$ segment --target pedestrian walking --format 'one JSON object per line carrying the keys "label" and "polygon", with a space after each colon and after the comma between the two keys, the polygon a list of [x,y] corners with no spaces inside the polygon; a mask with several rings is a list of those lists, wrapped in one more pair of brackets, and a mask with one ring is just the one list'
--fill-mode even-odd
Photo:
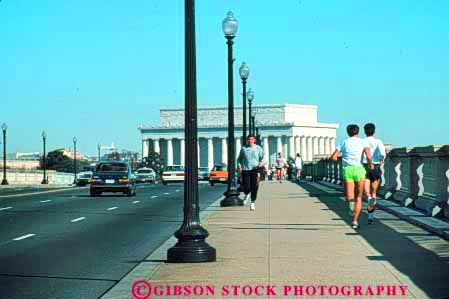
{"label": "pedestrian walking", "polygon": [[276,161],[276,171],[277,179],[278,179],[280,183],[282,183],[283,173],[285,166],[286,168],[286,163],[283,157],[281,152],[279,152]]}
{"label": "pedestrian walking", "polygon": [[302,166],[303,162],[300,154],[298,153],[296,156],[295,161],[296,175],[296,179],[299,180],[300,180],[301,176]]}
{"label": "pedestrian walking", "polygon": [[[368,166],[371,170],[373,167],[371,153],[369,148],[363,139],[359,138],[359,127],[354,124],[347,125],[347,133],[349,137],[342,142],[331,156],[332,160],[337,161],[340,152],[342,156],[343,176],[345,191],[345,197],[348,203],[349,211],[353,217],[352,228],[356,229],[359,227],[358,220],[362,206],[362,200],[366,171],[362,164],[364,159],[363,155],[366,156]],[[353,201],[356,196],[356,202]]]}
{"label": "pedestrian walking", "polygon": [[255,144],[256,139],[254,135],[252,134],[248,135],[248,141],[247,145],[242,147],[239,154],[237,161],[237,168],[241,173],[243,189],[245,196],[244,200],[244,204],[246,204],[250,196],[251,198],[250,210],[255,210],[255,203],[257,198],[257,194],[260,174],[260,170],[263,166],[263,149],[259,145]]}
{"label": "pedestrian walking", "polygon": [[376,128],[374,123],[367,123],[364,127],[364,131],[366,136],[365,141],[366,145],[370,148],[370,152],[372,153],[372,160],[373,168],[369,167],[366,157],[364,157],[364,166],[367,173],[365,183],[365,194],[367,198],[368,204],[367,210],[368,214],[368,224],[372,223],[374,219],[374,213],[376,208],[377,200],[377,191],[379,186],[379,182],[382,176],[381,166],[384,161],[386,154],[385,147],[382,141],[374,136]]}

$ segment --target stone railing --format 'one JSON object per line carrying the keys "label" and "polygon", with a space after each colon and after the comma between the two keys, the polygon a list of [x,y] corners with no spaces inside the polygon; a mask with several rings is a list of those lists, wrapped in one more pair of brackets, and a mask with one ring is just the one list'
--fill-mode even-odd
{"label": "stone railing", "polygon": [[[11,170],[7,169],[7,180],[10,185],[36,185],[40,184],[43,178],[43,170]],[[53,170],[47,170],[46,174],[49,184],[54,185],[72,185],[74,178],[74,174],[70,173],[65,173],[57,172]],[[2,177],[1,172],[0,177]]]}
{"label": "stone railing", "polygon": [[[389,200],[393,200],[400,203],[404,206],[418,209],[423,211],[429,216],[444,216],[449,218],[449,145],[433,145],[426,147],[404,148],[394,148],[387,153],[387,157],[382,167],[383,174],[379,191],[379,195]],[[341,160],[335,161],[330,160],[328,156],[315,156],[313,161],[304,165],[303,176],[314,181],[322,181],[342,185]]]}

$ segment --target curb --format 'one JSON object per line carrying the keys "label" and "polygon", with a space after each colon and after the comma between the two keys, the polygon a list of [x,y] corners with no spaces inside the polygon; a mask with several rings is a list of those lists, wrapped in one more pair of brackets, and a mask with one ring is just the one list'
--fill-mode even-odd
{"label": "curb", "polygon": [[[146,257],[116,284],[99,298],[106,299],[131,298],[131,287],[134,282],[141,279],[150,280],[160,267],[166,260],[167,250],[172,247],[178,242],[176,236],[172,236]],[[200,212],[200,223],[204,223],[213,212],[216,212],[212,209],[217,207],[224,196],[221,196],[203,211]]]}

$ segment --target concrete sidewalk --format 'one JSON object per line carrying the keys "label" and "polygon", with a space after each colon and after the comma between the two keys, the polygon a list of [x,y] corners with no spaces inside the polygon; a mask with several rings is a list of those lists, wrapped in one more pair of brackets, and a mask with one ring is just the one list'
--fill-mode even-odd
{"label": "concrete sidewalk", "polygon": [[[294,286],[338,286],[340,290],[339,296],[330,296],[328,290],[325,297],[316,292],[314,298],[369,298],[370,296],[351,296],[341,293],[341,288],[348,285],[354,293],[354,286],[360,286],[365,295],[369,286],[385,286],[385,292],[371,298],[444,298],[449,295],[449,242],[383,211],[378,211],[376,224],[366,225],[366,215],[362,214],[361,227],[357,232],[349,226],[350,220],[346,206],[339,192],[311,183],[296,184],[289,182],[281,183],[268,181],[262,183],[255,211],[249,211],[248,207],[222,208],[216,205],[208,209],[209,216],[203,223],[210,233],[207,242],[217,249],[217,261],[213,263],[191,264],[164,264],[166,250],[175,242],[174,238],[147,258],[102,298],[134,298],[131,291],[133,282],[142,279],[150,281],[151,285],[173,286],[214,286],[215,294],[201,298],[222,298],[222,286],[234,285],[255,287],[259,285],[272,285],[275,294],[261,291],[262,295],[257,297],[253,291],[252,298],[310,298],[303,288],[303,295],[294,296]],[[387,295],[386,286],[396,286],[397,297]],[[399,285],[407,287],[406,296],[400,296]],[[241,289],[236,297],[230,294],[225,298],[243,298]],[[152,293],[151,298],[169,298],[166,292],[162,297]],[[196,298],[185,294],[176,298]],[[284,297],[284,290],[289,290],[288,295]]]}

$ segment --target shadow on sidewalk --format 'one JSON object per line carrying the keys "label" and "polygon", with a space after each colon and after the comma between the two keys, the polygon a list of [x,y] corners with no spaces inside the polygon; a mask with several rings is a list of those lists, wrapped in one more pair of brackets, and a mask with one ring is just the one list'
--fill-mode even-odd
{"label": "shadow on sidewalk", "polygon": [[[444,246],[436,243],[432,245],[435,241],[437,237],[428,232],[420,233],[412,232],[400,232],[382,223],[382,218],[376,218],[374,225],[367,225],[367,218],[365,213],[362,213],[359,222],[361,227],[355,232],[346,235],[353,235],[360,236],[383,256],[366,256],[371,260],[389,262],[394,268],[407,276],[417,286],[428,294],[432,298],[438,299],[445,298],[449,293],[449,245],[445,241]],[[335,220],[344,220],[349,227],[352,220],[348,214],[345,202],[338,198],[332,193],[328,195],[321,190],[307,183],[300,182],[298,185],[311,195],[315,197],[321,202],[338,215],[341,219],[335,218]],[[419,242],[422,246],[407,237],[420,237]],[[424,246],[430,247],[439,254],[439,256],[433,252],[423,247]],[[397,219],[385,218],[389,221]],[[404,231],[406,226],[399,228]]]}

